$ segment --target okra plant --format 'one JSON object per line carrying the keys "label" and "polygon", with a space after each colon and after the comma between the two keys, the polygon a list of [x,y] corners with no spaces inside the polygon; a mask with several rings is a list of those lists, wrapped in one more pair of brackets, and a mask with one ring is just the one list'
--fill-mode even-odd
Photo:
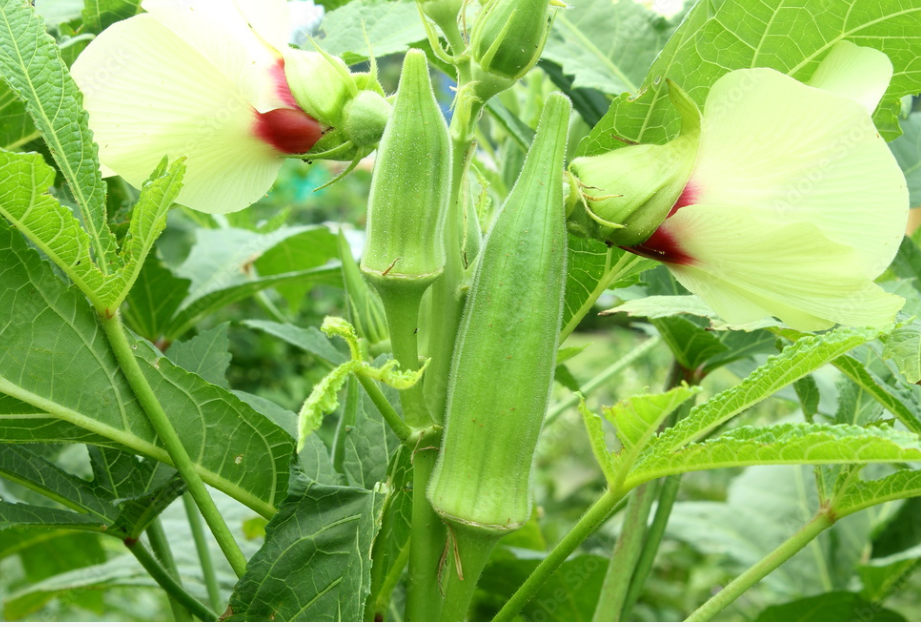
{"label": "okra plant", "polygon": [[909,210],[921,201],[921,1],[828,0],[791,6],[781,0],[700,0],[666,11],[665,0],[208,0],[0,0],[0,602],[5,618],[294,621],[637,620],[919,620],[921,525],[921,242]]}

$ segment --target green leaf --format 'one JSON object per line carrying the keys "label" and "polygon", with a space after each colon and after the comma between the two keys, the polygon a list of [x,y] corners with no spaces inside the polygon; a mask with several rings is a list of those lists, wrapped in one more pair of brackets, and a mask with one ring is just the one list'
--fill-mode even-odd
{"label": "green leaf", "polygon": [[116,22],[133,16],[140,12],[140,0],[85,0],[85,5],[82,13],[84,28],[97,34],[109,26]]}
{"label": "green leaf", "polygon": [[278,513],[267,526],[265,544],[250,561],[247,572],[238,583],[230,600],[231,620],[260,621],[357,621],[362,619],[363,608],[370,589],[371,545],[378,528],[382,496],[378,493],[358,488],[319,485],[298,480],[291,494],[281,505]]}
{"label": "green leaf", "polygon": [[[328,53],[342,57],[350,66],[367,60],[373,55],[378,58],[392,54],[404,52],[413,44],[426,39],[426,34],[414,1],[404,0],[391,1],[385,0],[355,0],[327,14],[320,25],[320,32],[315,40]],[[368,43],[372,46],[369,52]]]}
{"label": "green leaf", "polygon": [[123,501],[118,504],[122,512],[108,532],[125,538],[138,539],[145,529],[174,501],[186,491],[186,485],[179,475],[175,474],[172,478],[149,493],[140,495]]}
{"label": "green leaf", "polygon": [[811,422],[816,414],[819,412],[820,392],[814,377],[810,375],[808,375],[792,383],[801,405],[804,416],[807,422]]}
{"label": "green leaf", "polygon": [[248,320],[243,323],[246,327],[264,331],[314,356],[330,368],[340,365],[348,360],[348,356],[335,347],[328,337],[315,327],[303,328],[288,323],[284,324],[259,320]]}
{"label": "green leaf", "polygon": [[908,325],[898,328],[887,337],[884,344],[883,359],[893,359],[906,379],[912,383],[921,383],[921,323],[914,321]]}
{"label": "green leaf", "polygon": [[20,443],[25,444],[43,442],[75,442],[108,446],[115,445],[112,441],[56,417],[52,414],[9,396],[0,393],[0,441],[8,443]]}
{"label": "green leaf", "polygon": [[911,470],[903,470],[874,481],[860,481],[849,487],[847,491],[836,500],[836,510],[843,516],[878,504],[896,500],[921,496],[921,471]]}
{"label": "green leaf", "polygon": [[870,621],[893,622],[906,622],[905,618],[897,613],[882,607],[863,598],[859,594],[852,592],[836,591],[817,596],[800,599],[785,604],[768,607],[759,614],[755,620],[761,622],[861,622]]}
{"label": "green leaf", "polygon": [[902,241],[898,252],[892,264],[891,268],[899,277],[916,281],[914,285],[916,290],[921,283],[921,248],[909,237],[904,237]]}
{"label": "green leaf", "polygon": [[[56,417],[158,461],[169,463],[169,455],[161,446],[120,371],[92,310],[80,293],[66,288],[34,251],[28,248],[20,236],[0,226],[0,319],[4,320],[4,350],[0,355],[0,392],[17,398]],[[139,339],[136,350],[143,371],[186,446],[204,480],[265,516],[274,514],[276,499],[284,494],[293,444],[286,433],[233,395],[177,367]]]}
{"label": "green leaf", "polygon": [[107,224],[105,198],[106,188],[101,178],[98,151],[88,126],[88,116],[82,107],[82,97],[66,66],[54,41],[45,31],[44,21],[37,15],[30,4],[21,0],[0,0],[0,73],[22,100],[46,142],[69,186],[79,208],[83,224],[89,233],[96,259],[104,271],[114,250],[115,242]]}
{"label": "green leaf", "polygon": [[877,558],[892,556],[921,545],[921,498],[916,497],[907,500],[903,503],[897,514],[890,519],[885,526],[874,539],[872,557]]}
{"label": "green leaf", "polygon": [[105,521],[92,515],[63,510],[18,503],[9,503],[0,501],[0,531],[12,527],[49,527],[78,530],[103,532],[107,526]]}
{"label": "green leaf", "polygon": [[180,305],[187,295],[191,281],[176,276],[154,255],[149,255],[143,265],[136,281],[126,299],[122,312],[128,325],[134,332],[151,341],[156,341],[166,336],[172,320]]}
{"label": "green leaf", "polygon": [[166,213],[179,191],[184,167],[180,162],[174,165],[167,174],[162,166],[143,187],[139,201],[135,207],[121,259],[124,265],[108,275],[100,271],[92,259],[90,238],[70,211],[47,193],[56,179],[54,170],[45,164],[41,155],[0,152],[0,214],[8,220],[66,273],[100,310],[115,311],[131,288],[152,245],[165,226]]}
{"label": "green leaf", "polygon": [[[601,591],[608,560],[598,555],[584,554],[565,561],[545,582],[534,595],[534,599],[522,609],[521,616],[525,621],[545,622],[549,621],[573,623],[590,622]],[[502,551],[498,549],[485,569],[478,585],[479,607],[475,608],[475,620],[488,621],[513,594],[540,562],[539,556],[532,552]]]}
{"label": "green leaf", "polygon": [[190,372],[197,374],[210,383],[225,388],[230,387],[225,374],[233,358],[229,352],[229,339],[228,335],[229,323],[225,322],[212,329],[203,332],[188,341],[173,343],[165,354],[173,363]]}
{"label": "green leaf", "polygon": [[891,142],[890,147],[904,173],[910,191],[910,207],[916,207],[921,206],[921,112],[915,112],[901,122],[902,136]]}
{"label": "green leaf", "polygon": [[836,359],[850,350],[877,337],[880,333],[874,330],[840,328],[821,336],[806,336],[787,348],[779,355],[773,356],[738,385],[712,397],[706,402],[694,408],[687,418],[660,435],[655,445],[658,452],[676,451],[685,445],[698,439],[737,415],[818,368]]}
{"label": "green leaf", "polygon": [[[378,483],[386,479],[388,467],[400,444],[399,439],[395,436],[379,411],[365,391],[363,387],[359,386],[354,425],[342,434],[343,470],[349,485],[371,489]],[[382,392],[394,408],[399,411],[399,394],[394,390],[384,385]],[[387,360],[382,355],[375,363]]]}
{"label": "green leaf", "polygon": [[[260,256],[255,262],[255,267],[261,276],[277,275],[292,271],[318,267],[338,257],[337,237],[326,228],[314,226],[288,236]],[[279,286],[275,289],[287,300],[292,311],[297,309],[311,284],[298,284],[292,283]]]}
{"label": "green leaf", "polygon": [[909,407],[884,383],[856,359],[848,355],[843,355],[832,362],[834,366],[869,394],[881,405],[890,412],[909,429],[915,433],[921,434],[921,421]]}
{"label": "green leaf", "polygon": [[113,522],[118,515],[118,509],[109,502],[108,496],[104,491],[81,479],[69,474],[45,459],[38,453],[25,446],[0,444],[0,477],[17,482],[75,511],[109,523]]}
{"label": "green leaf", "polygon": [[708,361],[728,350],[726,346],[722,344],[715,333],[685,318],[675,316],[667,318],[654,319],[653,323],[668,346],[676,361],[690,373],[701,370]]}
{"label": "green leaf", "polygon": [[900,134],[896,115],[901,97],[921,92],[921,8],[901,0],[886,0],[858,5],[851,0],[830,0],[792,5],[782,0],[766,0],[754,4],[747,0],[707,0],[696,4],[653,64],[640,90],[634,94],[624,94],[613,103],[608,113],[579,147],[580,154],[597,154],[625,145],[619,139],[645,143],[664,143],[678,134],[681,121],[669,100],[665,77],[678,84],[699,104],[704,103],[710,88],[717,79],[731,70],[756,67],[772,68],[801,80],[808,80],[833,45],[843,40],[884,51],[894,63],[894,76],[876,117],[877,126],[884,138],[891,140]]}
{"label": "green leaf", "polygon": [[561,340],[567,336],[589,312],[597,300],[605,290],[632,285],[638,281],[640,273],[655,266],[656,262],[639,257],[616,248],[609,248],[602,243],[570,235],[567,269],[567,280],[562,321],[563,331]]}
{"label": "green leaf", "polygon": [[766,465],[891,463],[921,461],[921,440],[913,434],[886,428],[843,425],[785,424],[765,427],[743,427],[729,431],[719,437],[691,444],[677,451],[664,447],[655,446],[640,458],[627,480],[627,486],[633,487],[655,478],[700,470],[746,466]]}
{"label": "green leaf", "polygon": [[573,88],[596,88],[604,93],[616,95],[626,91],[635,92],[643,80],[649,67],[670,36],[673,26],[666,20],[632,0],[583,0],[557,12],[552,30],[545,47],[542,57],[559,64],[565,74],[574,76]]}
{"label": "green leaf", "polygon": [[41,137],[26,109],[25,103],[19,99],[4,81],[0,80],[0,150],[15,150],[28,143]]}

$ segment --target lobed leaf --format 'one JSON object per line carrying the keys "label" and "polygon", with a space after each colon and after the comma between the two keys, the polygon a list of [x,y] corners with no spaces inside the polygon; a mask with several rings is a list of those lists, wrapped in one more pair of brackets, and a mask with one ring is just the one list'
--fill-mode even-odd
{"label": "lobed leaf", "polygon": [[88,115],[82,107],[82,96],[67,67],[53,38],[46,34],[44,21],[29,3],[21,0],[0,0],[0,72],[11,88],[26,104],[26,108],[46,142],[73,194],[92,245],[95,258],[104,272],[108,269],[108,264],[115,252],[115,240],[107,224],[105,197],[106,187],[101,177],[98,151],[88,125]]}
{"label": "lobed leaf", "polygon": [[633,487],[655,478],[700,470],[760,465],[896,463],[921,461],[921,439],[916,435],[888,428],[845,425],[784,424],[765,427],[742,427],[728,432],[719,437],[699,443],[692,443],[677,451],[655,446],[633,467],[625,486]]}

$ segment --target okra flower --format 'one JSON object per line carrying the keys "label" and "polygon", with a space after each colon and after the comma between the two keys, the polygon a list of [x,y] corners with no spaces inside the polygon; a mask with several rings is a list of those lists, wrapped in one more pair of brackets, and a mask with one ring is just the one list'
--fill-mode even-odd
{"label": "okra flower", "polygon": [[227,213],[245,208],[263,196],[273,184],[285,156],[306,154],[323,138],[326,131],[340,121],[326,118],[346,105],[359,91],[346,66],[337,59],[316,53],[288,48],[290,21],[285,0],[143,0],[145,13],[115,24],[99,35],[78,58],[71,71],[81,89],[105,175],[118,174],[138,188],[165,155],[172,159],[187,157],[187,172],[178,202],[207,213]]}
{"label": "okra flower", "polygon": [[[908,214],[908,190],[903,174],[870,118],[888,85],[893,70],[889,59],[881,52],[843,42],[834,47],[807,85],[771,69],[759,68],[729,72],[713,85],[704,105],[697,149],[690,152],[691,168],[678,164],[671,170],[686,171],[687,182],[677,188],[655,222],[661,225],[637,244],[619,244],[636,253],[661,261],[686,288],[698,295],[726,322],[740,326],[772,315],[792,327],[806,331],[822,330],[835,324],[881,326],[891,322],[905,301],[877,287],[874,280],[889,266],[900,245]],[[606,179],[577,159],[572,169],[584,187],[593,186],[592,195],[617,194],[618,174],[610,171]],[[583,177],[578,172],[580,165],[591,176]],[[595,214],[603,209],[588,202]]]}

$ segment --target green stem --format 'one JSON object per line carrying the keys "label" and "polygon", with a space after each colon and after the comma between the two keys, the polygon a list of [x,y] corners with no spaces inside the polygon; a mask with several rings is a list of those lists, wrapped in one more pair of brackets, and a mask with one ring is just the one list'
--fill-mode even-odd
{"label": "green stem", "polygon": [[189,492],[199,508],[235,573],[240,577],[245,573],[247,561],[214,503],[175,429],[142,371],[133,351],[118,313],[111,317],[100,315],[100,321],[123,373],[180,475],[186,483]]}
{"label": "green stem", "polygon": [[[659,345],[661,341],[661,337],[652,337],[631,351],[581,387],[581,391],[586,397],[642,357]],[[544,424],[544,429],[566,411],[578,405],[579,398],[574,395],[550,408]]]}
{"label": "green stem", "polygon": [[825,530],[834,525],[835,519],[831,512],[823,511],[794,535],[733,581],[689,616],[685,622],[702,622],[709,621],[762,579],[786,562]]}
{"label": "green stem", "polygon": [[449,549],[443,572],[444,592],[445,599],[441,615],[441,622],[462,622],[466,619],[468,610],[479,579],[491,553],[502,536],[466,525],[450,524],[448,532],[449,540]]}
{"label": "green stem", "polygon": [[173,598],[183,605],[193,615],[204,621],[211,622],[218,620],[217,614],[194,597],[179,584],[165,569],[161,563],[149,553],[140,541],[126,542],[128,548],[154,580]]}
{"label": "green stem", "polygon": [[403,420],[389,402],[375,381],[363,374],[358,374],[357,378],[376,407],[381,413],[387,423],[401,441],[407,441],[412,437],[413,431]]}
{"label": "green stem", "polygon": [[[420,366],[418,354],[418,327],[420,304],[426,288],[413,285],[403,287],[397,286],[386,289],[378,288],[382,298],[390,332],[391,347],[395,358],[400,364],[401,369],[417,371]],[[400,398],[406,425],[416,429],[424,429],[431,426],[432,422],[423,397],[424,383],[419,383],[407,389],[400,391]]]}
{"label": "green stem", "polygon": [[222,598],[216,573],[201,518],[194,501],[188,493],[183,493],[183,503],[198,555],[211,606],[216,610],[220,610]]}
{"label": "green stem", "polygon": [[445,525],[433,509],[425,494],[426,488],[438,455],[439,433],[422,439],[413,454],[412,527],[410,546],[406,610],[406,620],[413,622],[427,622],[439,620],[443,600],[439,586],[439,566],[446,543]]}
{"label": "green stem", "polygon": [[641,552],[646,534],[647,522],[657,491],[655,481],[641,485],[635,490],[630,498],[621,532],[616,543],[605,577],[599,599],[592,620],[596,622],[615,622],[621,619],[621,614],[630,584],[631,577]]}
{"label": "green stem", "polygon": [[602,525],[624,496],[608,490],[585,514],[576,525],[537,567],[493,619],[494,622],[504,622],[513,620],[572,552],[582,544],[584,540]]}
{"label": "green stem", "polygon": [[656,510],[653,521],[648,530],[641,554],[637,563],[621,613],[621,621],[628,621],[633,608],[640,596],[650,573],[666,529],[680,487],[682,475],[674,475],[665,478],[660,491]]}
{"label": "green stem", "polygon": [[[150,544],[155,556],[163,565],[172,578],[181,586],[181,579],[171,549],[160,520],[156,518],[148,527],[146,531]],[[189,622],[192,618],[191,614],[173,595],[168,595],[175,622]]]}

